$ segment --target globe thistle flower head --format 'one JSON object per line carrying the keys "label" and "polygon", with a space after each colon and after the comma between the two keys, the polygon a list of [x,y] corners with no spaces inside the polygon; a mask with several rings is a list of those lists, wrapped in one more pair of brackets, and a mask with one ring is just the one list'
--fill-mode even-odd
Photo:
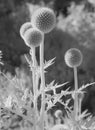
{"label": "globe thistle flower head", "polygon": [[27,46],[32,47],[37,47],[42,43],[44,36],[42,32],[35,28],[31,28],[27,30],[24,35],[24,39]]}
{"label": "globe thistle flower head", "polygon": [[55,115],[56,118],[58,118],[62,117],[62,111],[60,110],[56,110]]}
{"label": "globe thistle flower head", "polygon": [[45,33],[48,33],[54,29],[56,22],[56,17],[52,9],[45,7],[44,7],[37,9],[33,14],[31,20],[33,26],[37,28],[41,31]]}
{"label": "globe thistle flower head", "polygon": [[82,62],[83,58],[82,54],[80,50],[75,48],[72,48],[68,50],[65,54],[65,62],[67,65],[68,66],[72,68],[80,66],[80,65]]}
{"label": "globe thistle flower head", "polygon": [[20,29],[20,34],[23,39],[25,33],[28,29],[32,28],[32,26],[31,22],[27,22],[23,24]]}

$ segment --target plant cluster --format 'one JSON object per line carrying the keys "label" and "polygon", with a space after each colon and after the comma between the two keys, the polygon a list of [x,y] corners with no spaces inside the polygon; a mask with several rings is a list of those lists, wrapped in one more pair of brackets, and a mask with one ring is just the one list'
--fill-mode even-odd
{"label": "plant cluster", "polygon": [[[64,58],[66,63],[68,67],[71,67],[74,71],[75,90],[70,90],[70,87],[65,90],[61,90],[61,92],[57,93],[57,89],[69,83],[67,82],[62,84],[58,84],[53,81],[49,84],[46,84],[45,79],[45,77],[46,69],[54,63],[54,58],[48,61],[44,61],[44,38],[45,34],[51,32],[49,31],[53,30],[56,24],[56,18],[54,13],[51,9],[44,7],[37,9],[33,14],[31,20],[31,22],[28,22],[22,25],[20,29],[20,34],[23,39],[25,43],[30,49],[29,55],[30,54],[31,55],[31,59],[30,59],[26,56],[25,56],[28,63],[29,63],[30,70],[32,73],[32,77],[31,75],[32,82],[30,82],[31,86],[28,86],[25,82],[28,78],[27,79],[23,78],[24,76],[19,73],[20,70],[17,71],[18,77],[11,78],[10,74],[8,79],[8,76],[1,72],[1,75],[6,79],[6,85],[0,84],[1,85],[0,94],[0,127],[1,130],[6,130],[4,129],[10,130],[13,128],[12,125],[12,120],[16,120],[18,118],[15,115],[19,117],[18,121],[23,120],[23,121],[19,123],[19,127],[18,130],[61,130],[59,129],[66,130],[95,130],[95,124],[94,119],[90,113],[86,110],[82,112],[81,109],[82,100],[84,97],[85,92],[84,89],[91,85],[95,84],[93,83],[82,85],[80,88],[78,87],[77,68],[81,65],[83,58],[81,51],[76,48],[72,48],[68,50],[65,54]],[[55,122],[51,115],[48,113],[51,108],[55,106],[58,102],[63,105],[67,113],[65,117],[63,117],[62,112],[61,110],[57,110],[55,113]],[[66,95],[71,95],[72,99],[74,100],[74,104],[73,106],[69,106],[71,99],[64,101],[62,99],[63,96],[68,96]],[[39,51],[40,61],[38,62],[36,58],[36,50],[38,46]],[[54,95],[52,95],[48,92],[52,91]],[[6,122],[5,124],[4,126],[4,122]],[[3,80],[3,78],[0,78],[1,79]],[[4,87],[7,86],[6,88]]]}

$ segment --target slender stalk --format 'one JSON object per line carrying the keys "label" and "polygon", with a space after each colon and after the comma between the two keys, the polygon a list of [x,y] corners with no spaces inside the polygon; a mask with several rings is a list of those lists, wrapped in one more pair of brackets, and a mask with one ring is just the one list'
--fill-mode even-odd
{"label": "slender stalk", "polygon": [[82,99],[79,99],[79,116],[81,113],[81,109],[82,103]]}
{"label": "slender stalk", "polygon": [[79,116],[81,113],[82,106],[82,102],[84,95],[84,93],[80,93],[79,102]]}
{"label": "slender stalk", "polygon": [[40,119],[41,117],[41,126],[42,124],[41,128],[42,126],[41,130],[44,130],[44,121],[45,107],[45,91],[44,93],[45,85],[45,81],[44,68],[44,39],[40,46],[40,65],[41,79],[41,83],[42,97],[41,108],[41,112],[40,117],[41,115]]}
{"label": "slender stalk", "polygon": [[30,51],[30,53],[32,57],[33,65],[32,75],[33,81],[33,86],[34,100],[34,109],[35,113],[34,116],[35,114],[34,119],[34,130],[36,130],[37,118],[36,120],[37,112],[37,103],[36,94],[37,90],[36,81],[36,69],[35,71],[36,67],[36,59],[35,52],[35,48],[33,48],[31,49],[32,53],[32,55]]}
{"label": "slender stalk", "polygon": [[74,76],[75,88],[75,95],[74,106],[75,118],[77,121],[78,113],[78,96],[77,92],[78,88],[78,84],[77,71],[77,67],[74,67]]}

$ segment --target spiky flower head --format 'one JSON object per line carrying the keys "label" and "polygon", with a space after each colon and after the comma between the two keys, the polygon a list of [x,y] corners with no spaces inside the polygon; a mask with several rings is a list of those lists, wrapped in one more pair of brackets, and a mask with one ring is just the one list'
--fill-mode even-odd
{"label": "spiky flower head", "polygon": [[23,24],[20,29],[20,34],[23,39],[25,33],[28,29],[32,28],[32,26],[31,22],[27,22]]}
{"label": "spiky flower head", "polygon": [[45,33],[48,33],[54,29],[56,22],[56,17],[54,11],[51,9],[46,7],[42,7],[38,9],[33,13],[31,20],[33,26],[36,27],[41,31]]}
{"label": "spiky flower head", "polygon": [[32,47],[37,47],[42,43],[44,36],[42,32],[36,28],[31,28],[27,30],[24,35],[24,39],[27,46]]}
{"label": "spiky flower head", "polygon": [[72,48],[68,50],[65,54],[65,61],[67,65],[68,66],[72,68],[80,66],[80,65],[82,62],[83,58],[82,54],[80,50],[75,48]]}

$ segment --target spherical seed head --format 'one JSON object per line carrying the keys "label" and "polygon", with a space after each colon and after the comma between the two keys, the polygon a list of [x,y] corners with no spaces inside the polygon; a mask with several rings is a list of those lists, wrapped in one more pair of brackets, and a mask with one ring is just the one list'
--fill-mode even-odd
{"label": "spherical seed head", "polygon": [[80,65],[82,62],[83,58],[82,54],[80,50],[75,48],[72,48],[68,50],[65,54],[65,61],[68,66],[72,68],[80,66]]}
{"label": "spherical seed head", "polygon": [[54,29],[56,22],[56,17],[52,9],[44,7],[37,9],[33,14],[31,20],[33,26],[36,27],[41,31],[45,33],[48,33]]}
{"label": "spherical seed head", "polygon": [[35,28],[31,28],[27,30],[24,35],[24,39],[27,46],[32,47],[37,47],[42,43],[44,36],[42,32]]}
{"label": "spherical seed head", "polygon": [[27,22],[23,24],[20,29],[20,34],[23,39],[25,33],[28,29],[32,28],[32,26],[31,22]]}

